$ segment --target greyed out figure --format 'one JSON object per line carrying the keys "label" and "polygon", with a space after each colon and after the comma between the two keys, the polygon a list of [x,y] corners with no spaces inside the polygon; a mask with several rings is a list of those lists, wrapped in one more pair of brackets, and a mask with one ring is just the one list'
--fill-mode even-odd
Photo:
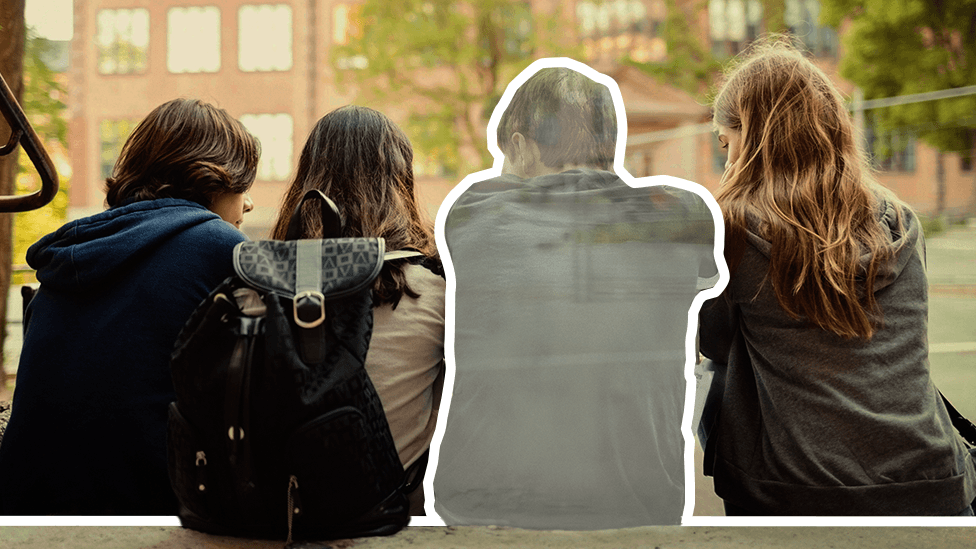
{"label": "greyed out figure", "polygon": [[713,241],[717,209],[707,206],[704,189],[684,180],[664,177],[636,180],[610,170],[625,138],[622,100],[613,80],[571,60],[543,60],[532,65],[509,86],[489,124],[505,159],[468,186],[452,192],[442,209],[450,212],[438,222],[445,238],[455,278],[453,390],[445,424],[437,426],[441,438],[433,481],[434,509],[447,524],[493,524],[546,529],[595,529],[680,523],[685,501],[685,439],[681,426],[687,388],[685,370],[689,367],[689,311],[698,312],[698,292],[719,280]]}

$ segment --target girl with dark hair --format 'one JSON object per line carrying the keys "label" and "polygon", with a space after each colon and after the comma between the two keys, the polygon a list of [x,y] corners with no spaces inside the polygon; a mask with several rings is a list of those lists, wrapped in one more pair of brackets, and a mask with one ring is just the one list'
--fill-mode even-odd
{"label": "girl with dark hair", "polygon": [[[271,236],[284,240],[291,216],[304,194],[311,189],[320,190],[338,205],[343,225],[342,237],[383,237],[388,250],[412,249],[424,254],[427,267],[440,271],[432,224],[422,213],[415,194],[412,166],[413,158],[412,147],[403,131],[381,113],[365,107],[347,106],[331,112],[318,121],[308,138],[300,158],[295,179],[287,191]],[[374,286],[374,327],[365,366],[382,402],[403,466],[408,467],[428,450],[436,421],[444,372],[443,356],[445,291],[445,280],[427,268],[399,260],[386,263]],[[321,238],[322,230],[319,209],[316,204],[303,206],[301,238]],[[423,492],[420,488],[411,495],[411,515],[423,515]]]}
{"label": "girl with dark hair", "polygon": [[194,309],[220,281],[233,274],[231,249],[246,238],[237,228],[252,205],[247,193],[256,176],[259,142],[223,110],[196,100],[176,99],[157,107],[138,125],[124,145],[107,186],[107,211],[69,223],[32,246],[26,255],[41,284],[23,319],[26,329],[10,421],[0,447],[0,514],[37,515],[176,515],[178,505],[169,485],[165,447],[168,404],[175,399],[169,372],[169,357],[178,333]]}
{"label": "girl with dark hair", "polygon": [[927,293],[923,236],[914,212],[875,182],[842,97],[830,79],[799,51],[780,39],[757,44],[729,71],[714,101],[714,123],[729,160],[716,196],[726,223],[726,256],[732,278],[723,296],[705,303],[701,311],[701,354],[729,367],[717,425],[717,439],[707,438],[705,471],[714,476],[716,493],[724,499],[727,515],[972,515],[969,505],[976,496],[976,471],[961,438],[956,434],[930,376],[927,348]]}

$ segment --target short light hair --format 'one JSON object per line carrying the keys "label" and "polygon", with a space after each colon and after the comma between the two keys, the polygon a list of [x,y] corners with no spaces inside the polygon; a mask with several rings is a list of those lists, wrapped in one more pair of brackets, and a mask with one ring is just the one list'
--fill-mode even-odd
{"label": "short light hair", "polygon": [[540,149],[542,162],[546,167],[557,168],[568,165],[583,165],[609,170],[613,164],[617,134],[616,114],[610,90],[605,86],[569,68],[555,67],[540,70],[526,81],[514,94],[497,127],[497,142],[502,152],[506,154],[511,136],[517,132],[535,141]]}

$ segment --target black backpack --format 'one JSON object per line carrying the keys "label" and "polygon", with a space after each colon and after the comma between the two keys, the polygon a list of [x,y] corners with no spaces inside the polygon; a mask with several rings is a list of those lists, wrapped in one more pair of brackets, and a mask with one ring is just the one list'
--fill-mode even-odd
{"label": "black backpack", "polygon": [[[372,285],[388,256],[383,238],[332,238],[299,241],[301,205],[312,198],[321,201],[324,235],[339,235],[339,216],[335,205],[319,191],[309,191],[295,210],[286,241],[247,241],[234,248],[235,276],[226,280],[199,306],[180,333],[172,356],[171,371],[177,399],[169,408],[168,464],[171,483],[180,503],[179,516],[182,526],[214,534],[276,539],[322,540],[394,534],[409,523],[407,494],[419,485],[426,467],[426,454],[407,471],[402,467],[381,403],[363,365],[372,333]],[[418,252],[392,252],[395,257],[420,256]]]}

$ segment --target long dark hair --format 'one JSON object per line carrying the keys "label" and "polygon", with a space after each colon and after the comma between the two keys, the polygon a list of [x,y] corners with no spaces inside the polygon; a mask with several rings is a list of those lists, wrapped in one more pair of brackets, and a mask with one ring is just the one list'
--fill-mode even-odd
{"label": "long dark hair", "polygon": [[128,200],[150,200],[160,198],[180,198],[196,202],[209,208],[216,196],[225,193],[245,193],[255,180],[260,150],[259,141],[224,110],[198,100],[181,98],[169,101],[155,108],[139,123],[123,146],[111,176],[106,179],[106,201],[109,207],[115,207]]}
{"label": "long dark hair", "polygon": [[[422,212],[415,196],[412,147],[403,131],[382,113],[369,108],[351,105],[334,110],[320,119],[310,133],[301,155],[294,180],[285,195],[270,237],[281,240],[285,238],[290,218],[301,198],[309,190],[318,189],[333,200],[339,208],[345,237],[383,237],[388,250],[414,249],[439,264],[432,223]],[[406,285],[403,261],[387,262],[374,288],[374,307],[387,302],[395,307],[404,294],[415,298],[420,296]],[[302,208],[302,238],[318,238],[323,235],[318,205]]]}
{"label": "long dark hair", "polygon": [[[757,234],[772,243],[768,277],[780,306],[793,318],[804,316],[817,325],[844,338],[870,338],[882,319],[873,294],[873,282],[879,267],[892,256],[888,240],[876,217],[878,199],[874,192],[885,194],[875,181],[840,93],[826,75],[783,37],[774,36],[758,42],[731,68],[713,103],[715,123],[741,133],[738,160],[724,172],[721,185],[715,195],[726,223],[726,255],[731,268],[740,260],[750,216],[758,220]],[[865,253],[872,255],[866,273],[861,271],[860,258]],[[859,280],[866,282],[866,293],[859,297]]]}

